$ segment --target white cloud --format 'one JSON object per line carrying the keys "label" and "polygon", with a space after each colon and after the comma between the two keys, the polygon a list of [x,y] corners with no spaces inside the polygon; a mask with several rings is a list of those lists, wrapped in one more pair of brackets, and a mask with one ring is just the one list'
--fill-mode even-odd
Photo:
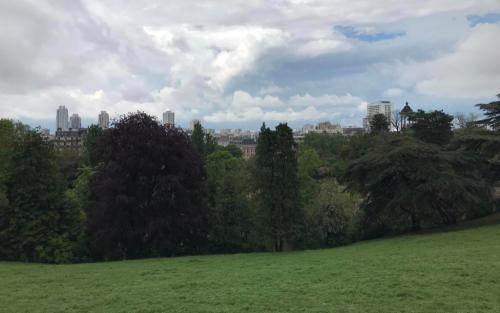
{"label": "white cloud", "polygon": [[403,94],[403,90],[398,88],[390,88],[384,91],[384,95],[391,97],[399,96]]}
{"label": "white cloud", "polygon": [[[291,0],[269,1],[251,0],[117,1],[49,1],[0,1],[0,18],[8,27],[0,28],[0,115],[10,117],[53,118],[57,107],[63,105],[85,117],[93,117],[102,109],[119,114],[139,109],[157,115],[167,109],[175,110],[179,119],[202,118],[214,122],[260,120],[296,120],[351,116],[358,119],[363,107],[363,99],[371,97],[355,90],[361,85],[396,95],[396,91],[378,76],[368,76],[360,81],[350,77],[360,76],[375,64],[394,62],[394,46],[387,42],[373,50],[367,45],[361,46],[336,33],[333,26],[345,25],[376,32],[382,27],[393,27],[390,23],[414,21],[407,37],[419,32],[419,18],[448,13],[463,18],[467,15],[499,11],[499,0],[413,0],[403,1]],[[453,53],[432,61],[400,57],[402,80],[395,86],[431,95],[482,95],[499,93],[494,83],[500,81],[496,50],[491,48],[498,40],[498,25],[480,25],[472,30],[469,38],[462,42]],[[429,46],[432,55],[440,55],[446,48]],[[414,51],[410,39],[398,52]],[[461,27],[453,42],[468,35]],[[436,36],[450,37],[436,28]],[[339,87],[343,77],[349,83]],[[362,62],[356,58],[360,55],[367,57]],[[423,30],[418,36],[429,37]],[[323,78],[333,84],[320,83]]]}
{"label": "white cloud", "polygon": [[473,28],[469,36],[457,46],[453,52],[433,60],[400,65],[399,70],[404,84],[414,87],[417,92],[428,95],[444,97],[489,97],[498,93],[500,89],[500,57],[495,45],[500,40],[500,25],[484,24]]}
{"label": "white cloud", "polygon": [[340,109],[343,109],[343,113],[351,111],[358,111],[360,105],[367,103],[360,98],[348,94],[343,96],[329,95],[330,94],[315,97],[308,94],[302,95],[295,95],[286,100],[281,99],[277,97],[267,95],[262,97],[258,96],[254,97],[247,93],[242,91],[236,91],[233,96],[229,101],[228,108],[225,110],[206,115],[203,119],[207,122],[219,123],[230,122],[253,121],[296,121],[315,120],[327,118],[332,119],[340,115]]}

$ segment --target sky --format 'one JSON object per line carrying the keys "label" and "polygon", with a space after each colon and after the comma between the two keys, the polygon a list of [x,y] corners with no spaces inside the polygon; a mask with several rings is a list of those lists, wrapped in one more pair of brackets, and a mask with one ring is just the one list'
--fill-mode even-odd
{"label": "sky", "polygon": [[292,127],[328,120],[343,125],[361,125],[367,102],[390,100],[400,109],[407,100],[414,109],[443,110],[450,114],[477,112],[473,104],[493,101],[500,90],[500,0],[204,0],[127,1],[123,0],[61,0],[45,1],[1,0],[0,8],[0,117],[17,119],[34,126],[55,128],[56,109],[61,105],[67,106],[70,114],[79,113],[85,125],[96,122],[98,113],[105,109],[113,119],[128,112],[143,111],[161,118],[162,111],[174,110],[177,124],[187,127],[191,119],[199,119],[205,127],[257,129],[264,120],[269,125],[287,121]]}

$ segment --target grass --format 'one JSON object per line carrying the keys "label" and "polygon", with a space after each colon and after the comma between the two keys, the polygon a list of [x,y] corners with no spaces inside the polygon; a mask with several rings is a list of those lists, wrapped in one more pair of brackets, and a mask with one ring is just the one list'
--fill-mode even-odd
{"label": "grass", "polygon": [[302,312],[500,312],[500,225],[491,225],[478,228],[442,233],[412,235],[383,240],[368,241],[340,248],[275,254],[271,253],[202,256],[72,265],[49,265],[0,262],[0,312]]}

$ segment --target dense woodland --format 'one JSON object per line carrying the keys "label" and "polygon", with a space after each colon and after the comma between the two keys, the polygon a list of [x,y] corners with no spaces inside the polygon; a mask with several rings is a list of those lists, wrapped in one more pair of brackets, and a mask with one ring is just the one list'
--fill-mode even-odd
{"label": "dense woodland", "polygon": [[291,129],[284,123],[272,129],[263,124],[259,134],[256,156],[246,162],[237,146],[222,147],[197,124],[191,136],[176,128],[165,128],[153,117],[141,112],[125,115],[110,128],[104,131],[95,126],[90,126],[83,155],[58,151],[34,129],[7,119],[0,120],[0,259],[58,263],[142,258],[191,254],[254,251],[276,251],[337,246],[360,240],[443,226],[490,214],[499,207],[493,192],[500,177],[500,101],[478,105],[485,115],[482,120],[461,115],[453,117],[441,111],[427,112],[420,110],[409,115],[405,126],[399,124],[391,126],[382,114],[372,119],[370,134],[351,137],[322,134],[308,134],[300,145],[294,142]]}

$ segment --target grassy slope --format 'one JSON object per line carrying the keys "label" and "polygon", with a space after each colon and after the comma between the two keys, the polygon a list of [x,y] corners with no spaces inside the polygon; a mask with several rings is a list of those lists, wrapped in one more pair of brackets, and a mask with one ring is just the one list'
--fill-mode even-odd
{"label": "grassy slope", "polygon": [[417,235],[365,242],[334,249],[274,254],[263,253],[188,257],[60,266],[14,263],[0,263],[0,312],[244,312],[484,312],[500,312],[500,224],[446,233]]}

